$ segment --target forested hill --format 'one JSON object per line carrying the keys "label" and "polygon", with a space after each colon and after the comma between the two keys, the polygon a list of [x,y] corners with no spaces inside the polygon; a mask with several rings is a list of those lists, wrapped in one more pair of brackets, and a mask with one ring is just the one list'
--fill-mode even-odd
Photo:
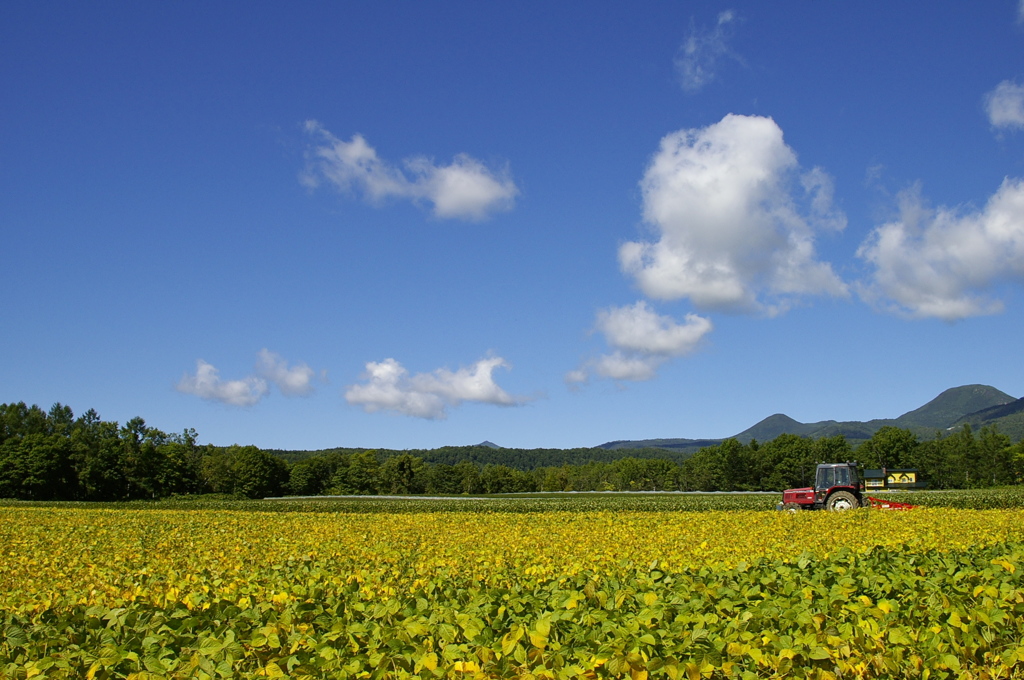
{"label": "forested hill", "polygon": [[995,426],[1014,441],[1024,440],[1024,397],[1008,403],[995,406],[973,413],[958,420],[956,426],[968,424],[975,428],[979,428],[987,426]]}
{"label": "forested hill", "polygon": [[[488,465],[503,465],[519,470],[528,471],[546,467],[577,466],[592,463],[610,463],[627,457],[643,459],[655,459],[670,460],[678,464],[689,458],[695,450],[674,450],[653,444],[646,447],[617,450],[600,447],[565,449],[531,449],[505,448],[486,442],[478,445],[468,446],[450,446],[432,449],[391,450],[387,449],[374,449],[381,460],[405,454],[414,456],[429,464],[453,465],[465,461],[481,466]],[[267,450],[292,464],[312,457],[335,453],[349,455],[362,452],[366,449],[336,448],[316,451],[301,451]],[[704,445],[712,445],[718,442],[709,442]]]}
{"label": "forested hill", "polygon": [[[933,438],[940,433],[944,434],[965,424],[976,428],[992,426],[1015,441],[1024,440],[1024,399],[1019,400],[993,387],[985,385],[966,385],[947,390],[922,406],[897,417],[864,421],[843,421],[829,420],[810,423],[802,423],[784,414],[774,414],[730,438],[745,444],[755,440],[768,441],[785,434],[814,438],[842,436],[853,444],[868,440],[883,427],[896,427],[908,430],[922,438]],[[725,439],[688,439],[681,438],[631,441],[615,441],[600,445],[604,448],[616,450],[655,446],[676,451],[692,453],[704,447],[721,443]]]}
{"label": "forested hill", "polygon": [[[101,420],[93,409],[76,418],[69,407],[56,403],[48,411],[22,403],[0,404],[0,499],[99,501],[139,500],[209,493],[255,498],[280,495],[397,494],[493,494],[544,491],[691,491],[780,490],[804,483],[816,460],[858,460],[867,467],[916,467],[933,488],[968,488],[1024,482],[1024,441],[1015,445],[995,428],[959,428],[926,442],[907,429],[884,427],[854,449],[843,436],[812,439],[787,433],[770,440],[742,443],[735,439],[702,448],[694,454],[661,448],[625,449],[505,449],[486,443],[477,446],[395,451],[340,449],[316,452],[269,452],[253,446],[198,444],[195,430],[167,434],[136,417],[124,424]],[[1021,415],[1021,408],[1006,404],[999,417]]]}

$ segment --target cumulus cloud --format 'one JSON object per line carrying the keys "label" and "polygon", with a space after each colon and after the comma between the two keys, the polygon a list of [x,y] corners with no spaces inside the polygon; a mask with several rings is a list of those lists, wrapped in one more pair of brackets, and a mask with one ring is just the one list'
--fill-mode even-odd
{"label": "cumulus cloud", "polygon": [[786,310],[798,296],[824,294],[846,296],[847,288],[828,264],[817,260],[813,241],[817,232],[844,229],[846,218],[832,203],[832,179],[819,167],[801,175],[794,151],[784,143],[782,131],[771,118],[729,114],[717,123],[704,128],[681,130],[664,137],[641,182],[644,219],[659,236],[656,242],[627,242],[619,248],[619,261],[624,272],[633,276],[646,296],[668,300],[688,297],[699,309],[776,314]]}
{"label": "cumulus cloud", "polygon": [[692,25],[688,35],[679,50],[674,62],[682,87],[688,92],[696,92],[715,79],[720,61],[726,57],[741,61],[728,45],[731,34],[731,25],[735,20],[735,14],[731,9],[719,13],[715,26],[710,29],[698,29]]}
{"label": "cumulus cloud", "polygon": [[361,406],[366,412],[391,411],[404,415],[428,419],[445,419],[448,407],[457,407],[466,401],[504,406],[518,405],[526,402],[525,398],[511,396],[493,381],[494,368],[509,366],[501,357],[480,359],[470,367],[463,367],[455,371],[443,368],[430,373],[411,374],[393,357],[380,362],[367,362],[363,383],[349,386],[345,393],[345,399],[351,404]]}
{"label": "cumulus cloud", "polygon": [[1024,86],[1010,81],[1003,81],[991,92],[986,95],[985,99],[986,109],[991,125],[996,128],[1024,128]]}
{"label": "cumulus cloud", "polygon": [[289,367],[288,362],[279,355],[264,348],[258,353],[257,366],[257,373],[266,380],[276,385],[285,396],[304,396],[312,393],[314,389],[313,381],[314,371],[305,362]]}
{"label": "cumulus cloud", "polygon": [[712,329],[712,321],[694,314],[686,315],[685,323],[680,324],[670,317],[656,314],[643,300],[630,306],[609,308],[598,312],[595,327],[604,337],[606,342],[613,351],[586,363],[578,369],[567,374],[565,378],[570,385],[586,382],[591,374],[617,380],[642,381],[653,378],[658,368],[672,358],[689,354],[696,350],[702,340]]}
{"label": "cumulus cloud", "polygon": [[371,202],[378,202],[391,197],[431,203],[435,217],[479,221],[498,211],[511,209],[519,192],[506,169],[496,172],[466,154],[458,154],[450,164],[441,166],[424,157],[411,157],[402,162],[402,169],[382,160],[362,136],[356,133],[348,143],[337,138],[315,121],[306,121],[305,130],[317,142],[307,153],[307,166],[301,178],[306,187],[315,188],[325,182],[344,192],[361,195]]}
{"label": "cumulus cloud", "polygon": [[178,391],[234,406],[253,406],[268,394],[271,385],[276,386],[284,396],[306,396],[314,391],[314,371],[304,363],[289,366],[287,361],[279,355],[264,348],[258,353],[255,374],[237,380],[222,380],[217,368],[202,359],[197,360],[195,374],[185,374],[175,386]]}
{"label": "cumulus cloud", "polygon": [[685,324],[679,324],[669,317],[656,314],[644,301],[639,301],[632,306],[614,307],[600,311],[597,316],[596,328],[603,334],[610,345],[618,349],[652,355],[677,356],[689,353],[694,350],[701,339],[711,328],[711,322],[694,314],[687,315]]}
{"label": "cumulus cloud", "polygon": [[615,380],[640,382],[652,379],[656,376],[657,369],[667,361],[666,357],[654,355],[630,354],[616,351],[599,357],[589,365],[593,373],[601,377]]}
{"label": "cumulus cloud", "polygon": [[176,386],[179,391],[213,401],[217,401],[234,406],[251,406],[259,402],[268,392],[267,380],[253,376],[237,380],[224,380],[220,378],[218,369],[200,358],[196,363],[196,371],[194,375],[184,375]]}
{"label": "cumulus cloud", "polygon": [[856,253],[874,268],[872,279],[861,287],[861,295],[865,299],[891,311],[913,318],[936,318],[952,321],[974,316],[998,313],[1004,308],[1002,302],[991,294],[992,287],[1008,281],[1024,279],[1024,180],[1007,178],[983,208],[928,208],[916,187],[900,194],[900,218],[875,229]]}

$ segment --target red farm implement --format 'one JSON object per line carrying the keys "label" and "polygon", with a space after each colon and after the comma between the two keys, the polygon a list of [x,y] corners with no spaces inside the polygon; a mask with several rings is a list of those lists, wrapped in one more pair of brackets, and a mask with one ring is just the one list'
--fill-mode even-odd
{"label": "red farm implement", "polygon": [[864,497],[871,508],[876,509],[905,510],[910,510],[920,506],[888,500],[885,500],[872,497]]}

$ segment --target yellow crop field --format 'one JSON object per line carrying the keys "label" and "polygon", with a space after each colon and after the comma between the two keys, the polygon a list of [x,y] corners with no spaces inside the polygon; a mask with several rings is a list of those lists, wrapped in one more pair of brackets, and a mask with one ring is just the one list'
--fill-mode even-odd
{"label": "yellow crop field", "polygon": [[770,677],[1009,677],[1024,670],[1024,511],[923,509],[910,512],[782,513],[757,511],[653,512],[421,512],[394,514],[89,509],[0,507],[0,598],[5,636],[0,646],[0,677],[188,678],[195,677],[518,677],[741,678]]}

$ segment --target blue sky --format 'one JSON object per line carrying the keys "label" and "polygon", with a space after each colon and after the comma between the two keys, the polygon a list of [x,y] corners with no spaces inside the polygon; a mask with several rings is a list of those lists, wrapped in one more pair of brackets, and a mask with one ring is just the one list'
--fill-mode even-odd
{"label": "blue sky", "polygon": [[778,411],[804,422],[896,417],[954,386],[984,382],[1017,397],[1024,394],[1024,38],[1024,3],[746,2],[684,3],[3,3],[0,7],[0,273],[0,402],[61,403],[123,423],[135,415],[168,432],[194,427],[203,442],[295,449],[338,446],[417,448],[491,441],[513,447],[575,447],[619,439],[731,436]]}

